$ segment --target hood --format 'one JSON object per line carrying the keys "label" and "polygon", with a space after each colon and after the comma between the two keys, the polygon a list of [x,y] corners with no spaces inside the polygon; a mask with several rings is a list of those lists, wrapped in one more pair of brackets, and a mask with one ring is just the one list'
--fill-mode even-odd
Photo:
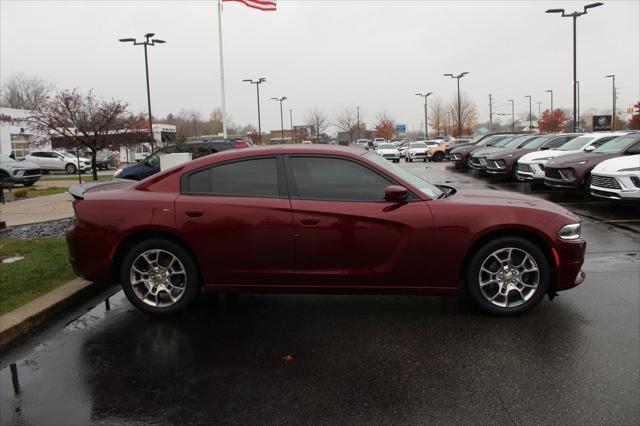
{"label": "hood", "polygon": [[398,153],[398,150],[394,148],[393,149],[389,148],[391,149],[378,149],[377,152],[382,153]]}
{"label": "hood", "polygon": [[479,149],[484,148],[484,146],[472,145],[469,146],[460,148],[453,149],[451,152],[452,153],[464,154],[468,153],[473,152]]}
{"label": "hood", "polygon": [[493,154],[488,157],[488,159],[502,159],[519,158],[526,154],[536,151],[536,149],[508,148],[509,149],[504,149],[498,152],[494,152]]}
{"label": "hood", "polygon": [[38,169],[41,167],[37,164],[29,161],[10,161],[12,162],[6,161],[8,162],[0,162],[0,165],[5,168],[10,168],[15,170],[30,169]]}
{"label": "hood", "polygon": [[[640,173],[640,155],[632,155],[628,156],[625,156],[614,158],[604,161],[599,164],[593,169],[593,173],[616,173],[622,169],[636,169],[635,172],[636,174]],[[627,170],[627,172],[632,173],[635,171],[633,170]]]}
{"label": "hood", "polygon": [[619,154],[598,154],[583,152],[569,154],[554,158],[547,163],[547,167],[568,167],[581,166],[588,167],[599,163],[607,159],[619,156]]}
{"label": "hood", "polygon": [[536,151],[530,152],[521,157],[520,161],[525,162],[534,162],[538,161],[543,158],[552,158],[583,152],[580,150],[565,151],[555,150],[548,150],[544,151]]}
{"label": "hood", "polygon": [[463,188],[458,190],[455,196],[445,199],[456,203],[472,205],[494,206],[503,208],[512,207],[517,207],[538,209],[555,214],[568,215],[577,220],[579,219],[565,208],[557,204],[535,197],[519,193],[501,190],[487,190],[467,189]]}
{"label": "hood", "polygon": [[497,151],[501,151],[507,148],[497,147],[484,147],[479,149],[478,149],[473,152],[472,157],[485,156],[486,156]]}

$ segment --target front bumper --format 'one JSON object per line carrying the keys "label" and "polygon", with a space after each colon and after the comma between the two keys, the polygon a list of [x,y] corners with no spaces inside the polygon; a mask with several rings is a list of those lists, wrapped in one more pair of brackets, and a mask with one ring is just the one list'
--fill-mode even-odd
{"label": "front bumper", "polygon": [[510,174],[512,170],[512,165],[508,164],[503,160],[497,160],[487,159],[487,170],[486,168],[487,173],[497,175],[503,175]]}
{"label": "front bumper", "polygon": [[555,284],[555,290],[560,291],[571,289],[584,282],[586,275],[581,269],[584,261],[584,256],[586,249],[586,241],[580,239],[571,241],[560,240],[555,243],[554,247],[557,257]]}
{"label": "front bumper", "polygon": [[581,187],[582,181],[579,177],[574,169],[570,168],[551,168],[545,167],[545,177],[544,181],[545,185],[552,187],[577,189]]}
{"label": "front bumper", "polygon": [[485,170],[487,167],[487,161],[486,157],[475,157],[471,156],[470,159],[469,164],[473,169],[480,170]]}
{"label": "front bumper", "polygon": [[453,153],[451,153],[449,158],[451,162],[455,163],[456,164],[466,164],[469,154]]}
{"label": "front bumper", "polygon": [[518,163],[516,170],[516,176],[519,180],[523,181],[538,182],[544,182],[545,177],[544,170],[544,164],[540,163]]}
{"label": "front bumper", "polygon": [[590,189],[591,194],[597,197],[615,200],[619,200],[640,201],[640,188],[636,186],[632,180],[631,176],[626,176],[622,175],[618,176],[613,176],[593,174]]}

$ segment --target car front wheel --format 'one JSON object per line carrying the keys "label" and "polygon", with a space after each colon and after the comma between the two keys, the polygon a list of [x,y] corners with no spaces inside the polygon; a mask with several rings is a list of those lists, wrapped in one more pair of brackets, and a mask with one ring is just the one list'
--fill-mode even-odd
{"label": "car front wheel", "polygon": [[77,169],[76,170],[76,166],[73,164],[67,164],[65,168],[66,173],[69,174],[75,174]]}
{"label": "car front wheel", "polygon": [[503,237],[492,241],[483,246],[476,252],[471,261],[467,273],[467,291],[478,307],[485,312],[494,315],[506,316],[522,314],[535,306],[543,299],[549,288],[551,272],[549,262],[539,247],[530,241],[519,237]]}
{"label": "car front wheel", "polygon": [[123,259],[120,277],[123,289],[127,297],[134,306],[147,313],[159,315],[172,314],[184,309],[194,301],[198,294],[200,289],[198,273],[195,263],[188,252],[181,246],[171,241],[160,239],[153,239],[139,242],[129,250]]}

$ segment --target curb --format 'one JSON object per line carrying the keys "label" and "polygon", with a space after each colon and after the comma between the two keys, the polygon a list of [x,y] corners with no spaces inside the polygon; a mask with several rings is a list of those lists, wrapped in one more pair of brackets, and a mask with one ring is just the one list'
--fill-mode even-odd
{"label": "curb", "polygon": [[34,331],[64,310],[85,300],[105,290],[108,286],[91,283],[81,278],[77,278],[35,299],[20,307],[0,316],[0,349],[5,348],[18,339]]}

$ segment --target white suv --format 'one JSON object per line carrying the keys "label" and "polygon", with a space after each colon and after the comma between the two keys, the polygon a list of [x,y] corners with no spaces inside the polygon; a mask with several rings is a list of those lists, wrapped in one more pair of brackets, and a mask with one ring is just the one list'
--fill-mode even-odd
{"label": "white suv", "polygon": [[77,157],[69,153],[60,151],[38,151],[28,154],[25,158],[25,160],[37,164],[43,172],[56,171],[64,171],[69,174],[74,174],[79,170],[82,172],[91,168],[91,161],[86,158],[80,157],[79,163]]}
{"label": "white suv", "polygon": [[592,195],[599,197],[617,200],[629,200],[640,201],[640,155],[632,155],[609,159],[602,162],[595,167],[591,173],[591,180],[590,191]]}

